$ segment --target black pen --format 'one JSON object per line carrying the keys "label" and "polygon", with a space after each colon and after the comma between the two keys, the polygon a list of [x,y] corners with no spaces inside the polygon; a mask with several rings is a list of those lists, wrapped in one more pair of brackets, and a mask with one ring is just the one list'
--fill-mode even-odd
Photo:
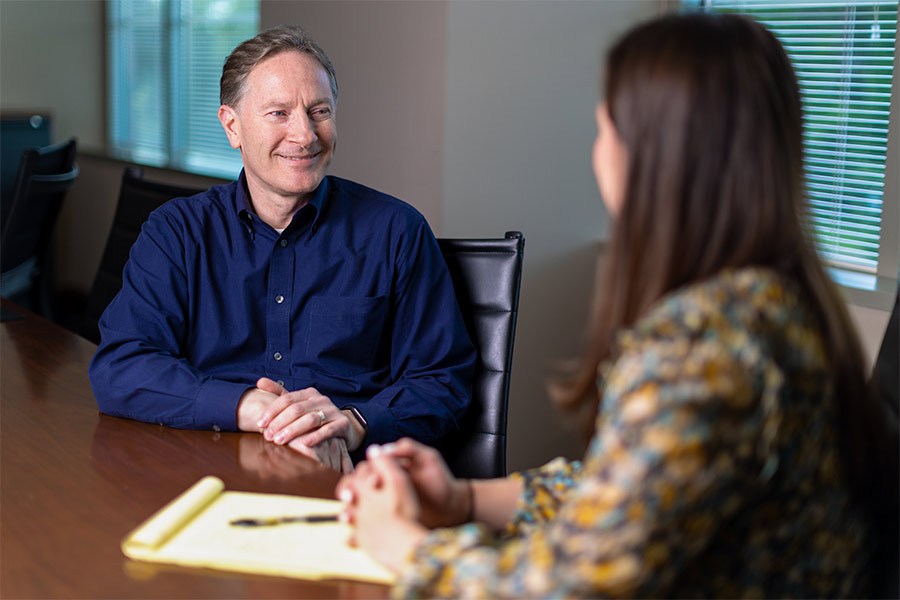
{"label": "black pen", "polygon": [[269,526],[288,523],[318,523],[335,522],[339,519],[336,513],[331,515],[315,515],[295,516],[256,518],[243,518],[230,521],[230,525],[246,527]]}

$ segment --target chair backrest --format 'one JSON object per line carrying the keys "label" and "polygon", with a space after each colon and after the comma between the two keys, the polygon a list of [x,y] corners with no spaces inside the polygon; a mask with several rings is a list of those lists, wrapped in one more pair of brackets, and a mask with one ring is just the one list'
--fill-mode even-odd
{"label": "chair backrest", "polygon": [[459,477],[476,478],[502,477],[506,475],[506,437],[509,387],[523,261],[524,237],[520,232],[507,232],[504,239],[437,239],[452,278],[456,295],[469,335],[477,350],[477,359],[472,401],[460,424],[460,430],[441,442],[439,448],[454,474]]}
{"label": "chair backrest", "polygon": [[15,185],[23,154],[26,149],[43,147],[51,145],[51,117],[47,115],[21,112],[13,113],[3,110],[0,114],[0,223],[4,223],[11,208]]}
{"label": "chair backrest", "polygon": [[128,259],[131,248],[139,236],[142,226],[152,211],[170,199],[195,195],[204,190],[144,180],[141,169],[127,166],[123,174],[118,202],[112,225],[96,276],[87,300],[82,331],[82,335],[95,343],[99,343],[100,337],[98,322],[103,312],[121,288],[123,269]]}
{"label": "chair backrest", "polygon": [[900,598],[900,463],[900,424],[897,419],[900,414],[900,402],[897,397],[900,392],[900,359],[897,354],[900,340],[900,291],[895,302],[873,370],[870,386],[884,403],[883,413],[887,429],[890,434],[888,446],[879,471],[883,473],[883,478],[877,484],[875,514],[877,539],[875,554],[871,562],[873,569],[873,598]]}
{"label": "chair backrest", "polygon": [[67,190],[74,183],[79,171],[75,161],[77,142],[74,138],[66,142],[40,148],[27,149],[23,153],[9,211],[3,222],[0,244],[0,272],[2,276],[2,295],[49,317],[51,301],[48,295],[51,291],[44,272],[52,234]]}

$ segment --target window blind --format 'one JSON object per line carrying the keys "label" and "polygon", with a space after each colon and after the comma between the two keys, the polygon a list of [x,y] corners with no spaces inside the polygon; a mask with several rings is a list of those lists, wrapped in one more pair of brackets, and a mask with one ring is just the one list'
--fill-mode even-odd
{"label": "window blind", "polygon": [[230,147],[217,117],[219,102],[219,80],[224,59],[236,45],[256,34],[259,20],[259,0],[112,0],[107,3],[109,135],[110,150],[117,157],[142,164],[167,167],[208,175],[230,178],[236,177],[242,167],[239,152]]}
{"label": "window blind", "polygon": [[808,205],[807,225],[823,258],[835,266],[876,273],[879,257],[885,166],[895,41],[897,30],[897,0],[684,0],[687,9],[747,14],[766,26],[782,43],[793,63],[800,84],[804,114],[805,169]]}

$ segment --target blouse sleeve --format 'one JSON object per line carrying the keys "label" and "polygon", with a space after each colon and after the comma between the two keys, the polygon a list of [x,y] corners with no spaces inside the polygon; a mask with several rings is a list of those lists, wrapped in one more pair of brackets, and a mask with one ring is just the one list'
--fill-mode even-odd
{"label": "blouse sleeve", "polygon": [[[524,474],[526,485],[517,518],[520,524],[533,517],[534,526],[519,529],[516,535],[497,535],[478,524],[432,531],[416,549],[394,592],[398,597],[473,596],[495,597],[608,596],[652,595],[671,583],[690,558],[702,551],[719,524],[743,506],[747,481],[762,476],[759,449],[764,421],[758,386],[759,379],[778,380],[753,374],[713,338],[691,341],[677,340],[621,356],[607,378],[596,432],[580,472],[573,470],[571,484],[561,478],[564,494],[547,493],[561,501],[544,501],[543,490],[555,490],[554,478]],[[566,473],[559,463],[547,473]]]}
{"label": "blouse sleeve", "polygon": [[538,468],[511,474],[510,478],[521,480],[523,491],[518,500],[515,514],[506,529],[507,534],[516,535],[535,525],[555,518],[561,505],[565,502],[580,476],[581,468],[581,461],[570,462],[560,457]]}

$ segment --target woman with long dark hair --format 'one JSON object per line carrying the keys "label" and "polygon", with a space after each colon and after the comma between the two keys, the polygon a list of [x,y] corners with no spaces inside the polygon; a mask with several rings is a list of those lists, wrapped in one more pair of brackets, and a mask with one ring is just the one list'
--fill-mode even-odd
{"label": "woman with long dark hair", "polygon": [[583,462],[556,461],[497,481],[454,480],[435,451],[408,440],[370,450],[368,460],[338,486],[358,543],[400,574],[397,594],[431,596],[823,597],[864,595],[871,530],[864,504],[878,443],[877,410],[865,391],[862,352],[843,303],[800,228],[803,197],[801,107],[797,82],[787,55],[774,37],[760,25],[740,16],[691,14],[658,19],[628,32],[608,53],[593,161],[599,188],[615,224],[604,277],[599,282],[587,348],[573,377],[552,387],[558,405],[578,417],[590,439]]}

